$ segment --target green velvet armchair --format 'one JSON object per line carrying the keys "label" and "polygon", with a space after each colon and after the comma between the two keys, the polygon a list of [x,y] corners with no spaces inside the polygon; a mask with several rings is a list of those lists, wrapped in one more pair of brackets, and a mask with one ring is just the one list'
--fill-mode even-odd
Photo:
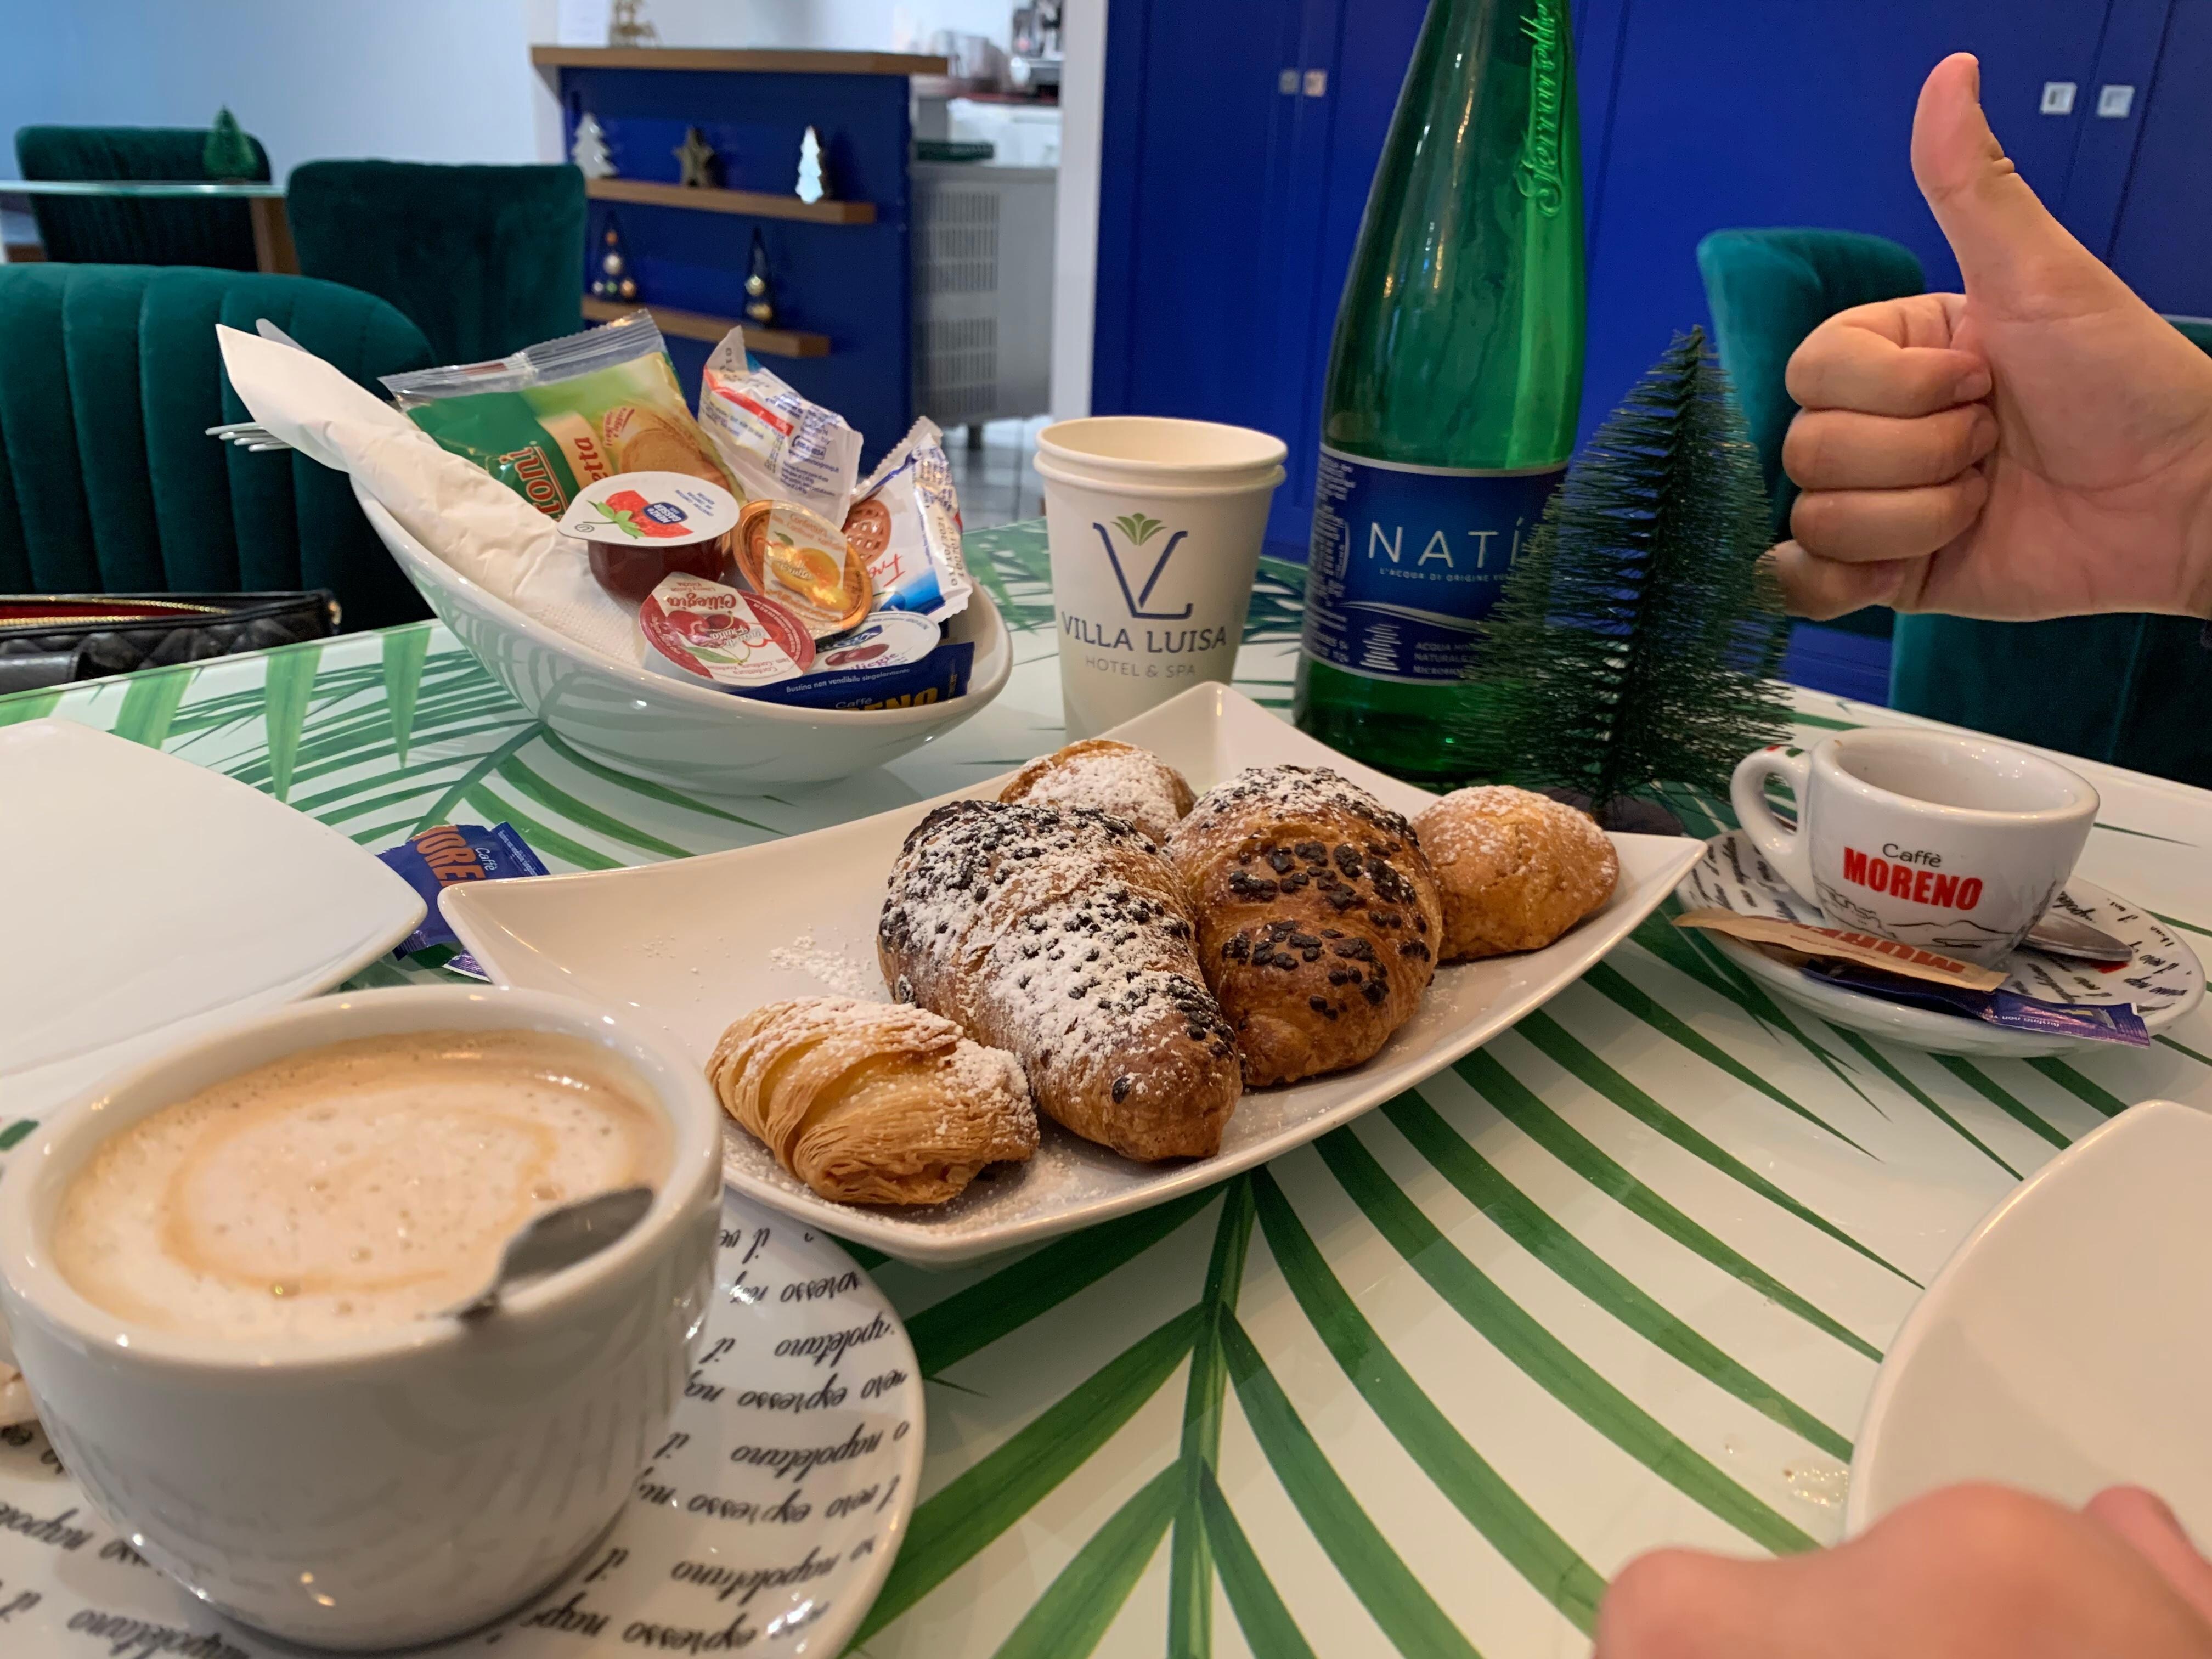
{"label": "green velvet armchair", "polygon": [[[201,266],[245,271],[256,270],[256,252],[248,206],[242,201],[135,201],[33,197],[33,213],[48,261]],[[109,180],[196,181],[209,178],[204,162],[210,130],[195,129],[33,125],[19,129],[14,137],[21,176],[27,180]],[[246,138],[254,165],[243,176],[249,181],[267,182],[271,175],[266,152],[258,140]]]}
{"label": "green velvet armchair", "polygon": [[373,161],[325,161],[301,164],[288,180],[288,210],[301,273],[368,290],[390,302],[422,330],[438,362],[453,364],[494,358],[580,329],[586,214],[582,174],[573,166],[447,166]]}
{"label": "green velvet armchair", "polygon": [[[1975,730],[2212,787],[2212,654],[2195,619],[2123,614],[2016,624],[1914,614],[1893,618],[1888,690],[1890,706]],[[1784,536],[1796,489],[1781,469],[1781,445],[1796,408],[1784,381],[1788,358],[1814,326],[1841,309],[1924,290],[1922,269],[1910,251],[1881,238],[1842,231],[1778,229],[1716,231],[1697,250],[1714,320],[1718,354],[1734,382],[1770,486],[1777,538]],[[1826,625],[1868,633],[1891,631],[1891,612],[1869,608]],[[2195,343],[2212,351],[2212,321],[2170,318]]]}
{"label": "green velvet armchair", "polygon": [[[1901,245],[1878,236],[1846,231],[1786,228],[1720,230],[1699,242],[1696,254],[1712,316],[1717,355],[1734,386],[1758,453],[1773,513],[1773,533],[1777,540],[1787,538],[1790,513],[1798,491],[1782,467],[1783,442],[1796,408],[1784,384],[1788,360],[1802,340],[1826,319],[1850,307],[1925,291],[1924,274],[1917,257]],[[1891,612],[1874,606],[1825,625],[1880,637],[1891,632]]]}
{"label": "green velvet armchair", "polygon": [[204,434],[209,425],[247,418],[222,368],[214,325],[251,330],[264,317],[371,389],[380,375],[428,366],[434,358],[419,330],[383,301],[346,288],[297,277],[178,267],[35,264],[0,266],[0,592],[257,591],[329,587],[339,598],[346,628],[376,627],[428,614],[360,511],[346,477],[292,452],[247,453]]}

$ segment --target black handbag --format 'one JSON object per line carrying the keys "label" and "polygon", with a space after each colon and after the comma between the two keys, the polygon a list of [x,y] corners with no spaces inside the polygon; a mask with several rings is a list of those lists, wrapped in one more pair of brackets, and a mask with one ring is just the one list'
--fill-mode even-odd
{"label": "black handbag", "polygon": [[325,637],[337,630],[341,610],[329,589],[251,593],[70,594],[0,596],[0,692],[39,688]]}

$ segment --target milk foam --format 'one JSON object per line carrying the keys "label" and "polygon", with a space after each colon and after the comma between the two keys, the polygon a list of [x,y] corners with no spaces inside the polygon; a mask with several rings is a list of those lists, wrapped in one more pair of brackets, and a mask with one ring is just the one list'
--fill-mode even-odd
{"label": "milk foam", "polygon": [[81,1295],[120,1317],[164,1329],[243,1340],[330,1337],[404,1323],[456,1304],[489,1281],[505,1243],[537,1212],[599,1191],[665,1180],[671,1151],[668,1125],[611,1055],[578,1037],[529,1031],[434,1031],[353,1040],[304,1052],[234,1077],[143,1120],[100,1145],[66,1190],[51,1237],[55,1263]]}

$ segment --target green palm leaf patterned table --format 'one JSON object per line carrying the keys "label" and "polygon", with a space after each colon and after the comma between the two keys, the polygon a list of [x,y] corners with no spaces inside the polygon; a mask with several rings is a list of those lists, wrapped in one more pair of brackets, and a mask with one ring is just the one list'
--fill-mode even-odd
{"label": "green palm leaf patterned table", "polygon": [[[1970,1061],[1884,1045],[1782,1006],[1661,915],[1607,962],[1505,1036],[1350,1127],[1214,1190],[975,1269],[931,1273],[860,1254],[904,1312],[931,1389],[926,1486],[907,1543],[854,1650],[881,1659],[935,1656],[1548,1656],[1583,1650],[1606,1578],[1638,1551],[1667,1541],[1742,1552],[1802,1550],[1838,1536],[1852,1434],[1885,1342],[1954,1243],[2017,1178],[2130,1102],[2155,1095],[2212,1101],[2212,1017],[2201,1010],[2152,1047],[2058,1060]],[[0,724],[58,713],[225,771],[376,848],[451,817],[513,821],[555,868],[595,869],[711,851],[884,810],[1010,769],[1062,740],[1042,528],[1033,524],[972,535],[971,558],[1016,631],[1018,669],[999,702],[945,739],[885,769],[813,791],[710,805],[605,771],[533,724],[443,629],[427,624],[0,701]],[[2212,795],[2091,764],[2106,806],[2083,871],[2196,934],[2212,932]],[[1253,606],[1238,685],[1285,708],[1298,626],[1300,571],[1269,565]],[[1795,704],[1805,733],[1902,717],[1801,691]],[[1701,835],[1728,822],[1724,804],[1682,794],[1672,804]],[[357,982],[393,982],[426,972],[386,965]]]}

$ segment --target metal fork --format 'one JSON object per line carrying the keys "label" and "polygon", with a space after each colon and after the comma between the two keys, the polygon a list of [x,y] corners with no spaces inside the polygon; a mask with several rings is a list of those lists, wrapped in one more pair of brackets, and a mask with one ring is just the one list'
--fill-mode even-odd
{"label": "metal fork", "polygon": [[[221,423],[205,429],[205,434],[236,445],[249,453],[268,453],[289,449],[292,447],[253,422]],[[300,351],[306,349],[266,318],[257,319],[256,331],[264,338]]]}

